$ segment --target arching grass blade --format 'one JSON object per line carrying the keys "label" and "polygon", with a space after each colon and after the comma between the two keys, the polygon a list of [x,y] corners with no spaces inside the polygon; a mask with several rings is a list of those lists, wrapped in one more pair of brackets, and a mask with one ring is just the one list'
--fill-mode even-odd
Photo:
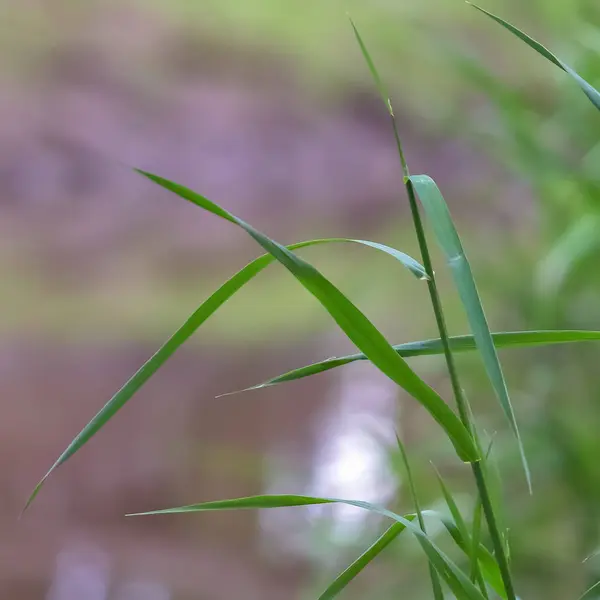
{"label": "arching grass blade", "polygon": [[544,46],[516,27],[498,16],[470,2],[466,2],[495,21],[512,33],[545,58],[570,75],[576,82],[596,108],[600,110],[600,92],[596,89],[584,79],[574,70]]}
{"label": "arching grass blade", "polygon": [[292,495],[266,495],[211,502],[149,512],[133,514],[127,516],[138,516],[159,515],[224,510],[271,508],[337,503],[357,507],[391,519],[401,524],[414,535],[419,542],[429,561],[447,583],[457,598],[468,600],[485,600],[480,591],[475,587],[466,574],[462,572],[446,554],[442,552],[424,532],[412,522],[416,515],[401,516],[382,507],[364,501]]}
{"label": "arching grass blade", "polygon": [[[600,331],[558,330],[540,331],[500,332],[491,334],[494,344],[497,348],[504,348],[533,347],[589,341],[600,341]],[[331,358],[298,368],[255,385],[233,393],[240,393],[272,386],[304,378],[355,362],[368,360],[364,354],[357,353],[350,355]],[[397,353],[404,358],[443,354],[443,346],[440,338],[409,342],[393,346]],[[477,349],[474,336],[470,335],[449,337],[452,352],[457,353],[473,351]]]}
{"label": "arching grass blade", "polygon": [[478,449],[471,435],[454,412],[434,390],[421,379],[395,351],[383,335],[349,299],[314,267],[277,242],[271,239],[245,222],[209,200],[185,187],[150,173],[138,170],[139,173],[159,185],[211,213],[237,225],[245,231],[262,247],[273,256],[318,300],[348,337],[369,359],[378,368],[393,381],[421,403],[441,426],[454,446],[459,457],[466,462],[475,462],[479,460]]}
{"label": "arching grass blade", "polygon": [[[270,254],[266,254],[252,261],[232,277],[207,299],[163,345],[125,384],[106,404],[73,440],[38,484],[26,504],[24,511],[36,497],[45,481],[56,468],[65,462],[102,428],[196,331],[207,319],[238,291],[276,259]],[[410,256],[386,245],[371,241],[343,238],[325,238],[301,242],[289,246],[290,251],[318,245],[337,243],[353,243],[378,250],[396,259],[416,277],[421,280],[428,278],[424,268]]]}
{"label": "arching grass blade", "polygon": [[455,227],[447,205],[435,182],[428,175],[409,176],[409,181],[414,188],[432,225],[436,237],[444,253],[449,266],[479,352],[482,357],[486,371],[499,402],[509,422],[517,441],[528,485],[531,491],[531,479],[528,464],[507,387],[494,343],[480,299],[470,265]]}
{"label": "arching grass blade", "polygon": [[593,600],[597,598],[600,594],[600,581],[593,585],[580,596],[578,600]]}

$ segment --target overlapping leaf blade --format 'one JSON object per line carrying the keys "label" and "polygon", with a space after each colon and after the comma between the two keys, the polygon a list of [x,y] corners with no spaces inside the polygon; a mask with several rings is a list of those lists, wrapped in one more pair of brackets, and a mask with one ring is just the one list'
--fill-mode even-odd
{"label": "overlapping leaf blade", "polygon": [[584,79],[573,69],[540,43],[532,38],[524,32],[500,17],[474,4],[466,2],[495,21],[512,33],[545,58],[570,75],[576,82],[595,107],[600,111],[600,92],[596,89]]}
{"label": "overlapping leaf blade", "polygon": [[435,236],[444,253],[466,314],[478,350],[482,357],[485,368],[497,398],[507,418],[516,438],[529,487],[531,488],[531,478],[522,442],[507,387],[494,343],[476,286],[470,265],[457,232],[446,202],[434,181],[428,175],[416,175],[408,178],[415,190],[433,227]]}
{"label": "overlapping leaf blade", "polygon": [[[494,344],[497,348],[532,347],[589,341],[600,341],[600,331],[561,330],[503,332],[491,333]],[[298,368],[265,381],[235,393],[239,393],[268,387],[318,374],[339,367],[359,361],[369,360],[363,353],[355,354],[331,358]],[[440,338],[403,343],[392,347],[404,358],[443,354],[443,346]],[[452,353],[459,353],[477,350],[474,335],[469,335],[449,337]]]}
{"label": "overlapping leaf blade", "polygon": [[135,516],[159,515],[224,510],[271,508],[337,503],[357,507],[391,519],[401,524],[414,535],[419,542],[429,561],[447,583],[457,598],[468,600],[485,600],[481,593],[473,584],[462,570],[458,568],[450,558],[435,545],[428,535],[412,522],[415,515],[402,516],[382,507],[364,501],[292,495],[264,495],[203,503],[130,515]]}
{"label": "overlapping leaf blade", "polygon": [[457,416],[437,393],[419,377],[395,351],[383,335],[349,299],[314,267],[280,244],[206,198],[188,188],[147,172],[138,170],[138,172],[157,184],[211,213],[237,225],[241,228],[290,272],[322,305],[348,337],[381,371],[421,403],[442,427],[462,460],[472,462],[479,460],[479,451],[471,435]]}
{"label": "overlapping leaf blade", "polygon": [[[67,460],[107,423],[196,331],[207,319],[238,291],[269,265],[276,260],[271,254],[266,254],[252,261],[227,281],[204,302],[143,366],[138,370],[81,431],[67,447],[37,486],[29,499],[25,508],[31,504],[44,482],[53,471]],[[396,259],[419,279],[426,279],[427,275],[423,267],[410,256],[386,245],[371,241],[343,238],[326,238],[301,242],[289,246],[290,251],[312,246],[335,243],[354,243],[378,250]]]}

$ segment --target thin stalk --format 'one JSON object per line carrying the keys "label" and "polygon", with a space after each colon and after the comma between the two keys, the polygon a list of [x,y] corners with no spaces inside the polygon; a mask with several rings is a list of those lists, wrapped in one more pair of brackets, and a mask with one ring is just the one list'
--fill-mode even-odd
{"label": "thin stalk", "polygon": [[[467,429],[475,438],[477,434],[470,417],[470,408],[460,385],[455,361],[450,346],[448,332],[434,273],[430,254],[414,190],[408,178],[410,174],[393,111],[390,109],[390,114],[396,143],[401,164],[414,226],[424,267],[429,278],[427,283],[433,310],[443,348],[448,371],[460,418]],[[516,600],[514,588],[507,558],[501,538],[486,482],[483,473],[481,463],[470,463],[476,482],[494,551],[500,570],[508,600]]]}

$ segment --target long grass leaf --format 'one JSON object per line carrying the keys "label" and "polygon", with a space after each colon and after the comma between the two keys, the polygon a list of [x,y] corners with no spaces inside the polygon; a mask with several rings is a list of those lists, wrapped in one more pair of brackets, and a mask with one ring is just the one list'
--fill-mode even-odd
{"label": "long grass leaf", "polygon": [[[99,431],[166,362],[197,330],[210,316],[238,291],[276,259],[270,254],[266,254],[252,261],[232,277],[207,299],[163,345],[152,357],[141,366],[138,370],[106,404],[72,441],[38,484],[28,500],[24,510],[28,507],[38,494],[44,482],[56,468],[65,462]],[[419,279],[426,279],[427,275],[423,267],[410,256],[386,245],[371,241],[345,238],[325,238],[300,242],[289,246],[290,251],[318,245],[337,243],[354,243],[378,250],[396,259]]]}
{"label": "long grass leaf", "polygon": [[[336,578],[319,597],[319,600],[331,600],[340,594],[363,569],[370,563],[401,534],[406,528],[403,523],[395,523],[387,530],[359,557],[341,573]],[[416,515],[407,515],[404,517],[412,521]]]}
{"label": "long grass leaf", "polygon": [[183,186],[147,172],[138,170],[138,172],[155,183],[209,212],[239,226],[262,247],[273,256],[318,300],[348,337],[369,359],[378,368],[393,381],[421,403],[442,427],[462,460],[472,462],[479,460],[479,453],[472,437],[457,416],[438,394],[417,375],[395,351],[383,335],[353,303],[336,287],[315,268],[282,245],[257,230],[250,225],[204,197]]}
{"label": "long grass leaf", "polygon": [[[589,341],[600,341],[600,331],[558,330],[539,331],[504,332],[492,333],[493,344],[498,348],[504,348],[533,347]],[[239,393],[268,387],[318,374],[339,367],[359,361],[369,360],[363,353],[357,353],[339,357],[334,357],[295,369],[235,393]],[[393,346],[397,353],[404,358],[435,355],[443,355],[443,346],[440,338],[409,342]],[[449,337],[450,346],[453,353],[458,353],[473,351],[477,349],[474,336],[470,335]]]}
{"label": "long grass leaf", "polygon": [[402,516],[382,507],[364,501],[292,495],[265,495],[210,502],[149,512],[132,514],[127,516],[161,515],[209,511],[304,506],[314,504],[326,504],[337,503],[357,507],[391,519],[401,524],[413,534],[419,542],[428,559],[458,598],[469,600],[484,600],[482,594],[473,584],[462,570],[458,568],[450,558],[434,544],[430,537],[414,524],[409,516]]}
{"label": "long grass leaf", "polygon": [[507,387],[494,343],[480,299],[470,265],[455,227],[447,205],[435,182],[428,175],[419,175],[408,178],[419,198],[432,225],[436,237],[445,255],[467,316],[468,321],[478,349],[482,357],[486,371],[496,395],[513,431],[517,441],[528,484],[531,490],[531,479],[528,464]]}
{"label": "long grass leaf", "polygon": [[600,110],[600,92],[596,89],[584,79],[573,69],[544,46],[532,38],[524,32],[500,17],[474,4],[466,2],[492,19],[512,33],[545,58],[570,75],[576,82],[595,107]]}

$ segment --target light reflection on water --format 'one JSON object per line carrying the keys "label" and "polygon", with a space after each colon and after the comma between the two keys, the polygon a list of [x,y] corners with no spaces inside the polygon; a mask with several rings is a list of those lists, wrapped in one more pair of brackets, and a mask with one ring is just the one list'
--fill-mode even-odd
{"label": "light reflection on water", "polygon": [[[312,452],[312,462],[307,482],[300,491],[290,469],[286,469],[276,457],[270,456],[270,468],[264,469],[269,479],[263,493],[280,493],[294,491],[308,495],[361,500],[385,505],[397,490],[398,483],[390,471],[387,451],[381,441],[394,441],[394,427],[399,415],[396,386],[367,363],[347,369],[338,369],[336,382],[328,388],[323,402],[325,409],[316,422],[316,444]],[[358,540],[373,521],[372,515],[361,509],[344,505],[318,505],[277,511],[261,511],[259,518],[265,546],[276,544],[277,548],[293,554],[321,558],[327,555],[327,546],[353,544]],[[315,537],[319,538],[320,544],[315,544]],[[322,539],[325,531],[326,540]]]}

